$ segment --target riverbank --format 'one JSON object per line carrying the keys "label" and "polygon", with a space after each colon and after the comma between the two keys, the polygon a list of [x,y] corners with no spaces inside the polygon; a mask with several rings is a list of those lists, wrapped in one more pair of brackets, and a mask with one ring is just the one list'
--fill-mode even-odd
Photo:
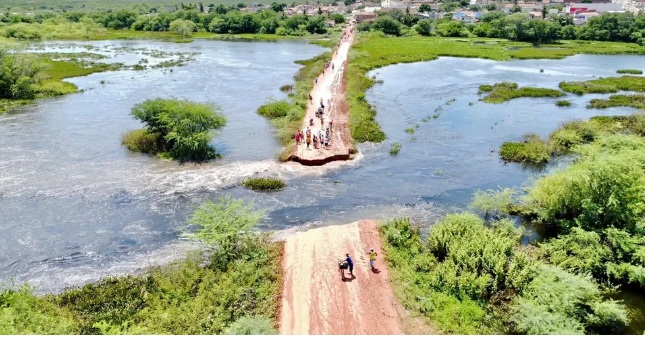
{"label": "riverbank", "polygon": [[64,95],[78,92],[78,86],[63,80],[67,78],[85,76],[94,73],[118,69],[119,65],[114,65],[92,62],[91,63],[75,61],[55,61],[51,59],[40,60],[46,67],[35,76],[43,77],[35,86],[34,90],[36,94],[33,99],[0,99],[0,115],[12,108],[31,103],[39,99]]}
{"label": "riverbank", "polygon": [[520,59],[559,59],[578,54],[645,54],[645,47],[630,43],[575,41],[567,41],[536,47],[529,43],[515,42],[500,39],[470,38],[412,37],[388,37],[374,33],[362,33],[357,36],[357,41],[350,52],[350,61],[348,65],[346,98],[349,108],[349,116],[351,135],[356,142],[382,142],[387,137],[375,120],[376,111],[365,99],[365,92],[376,83],[374,79],[368,78],[367,73],[372,70],[389,65],[400,63],[408,63],[434,60],[443,56],[490,59],[501,61]]}
{"label": "riverbank", "polygon": [[315,78],[313,88],[309,94],[309,99],[304,117],[298,130],[303,137],[299,136],[292,141],[295,143],[294,150],[288,159],[309,166],[318,166],[334,161],[349,160],[354,152],[348,122],[348,111],[345,99],[346,73],[348,54],[354,38],[354,28],[352,24],[344,29],[342,38],[330,61],[326,65],[321,74]]}

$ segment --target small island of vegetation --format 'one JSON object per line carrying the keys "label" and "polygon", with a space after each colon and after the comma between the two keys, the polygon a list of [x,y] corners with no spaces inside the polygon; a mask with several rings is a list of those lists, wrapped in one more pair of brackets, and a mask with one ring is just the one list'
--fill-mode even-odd
{"label": "small island of vegetation", "polygon": [[216,106],[206,103],[198,103],[185,100],[157,98],[145,101],[134,106],[131,113],[133,117],[140,120],[146,125],[146,129],[133,130],[123,135],[122,143],[132,151],[146,153],[179,160],[200,161],[218,157],[216,151],[209,143],[214,136],[213,131],[222,128],[226,123],[226,117],[221,114]]}
{"label": "small island of vegetation", "polygon": [[242,185],[247,188],[252,190],[259,191],[268,191],[279,190],[285,187],[286,185],[283,180],[275,178],[263,177],[256,178],[248,178],[243,181]]}
{"label": "small island of vegetation", "polygon": [[564,91],[580,95],[594,93],[602,94],[607,93],[614,93],[622,90],[627,91],[645,92],[645,77],[635,76],[624,76],[618,77],[603,78],[585,81],[573,82],[560,82],[559,87]]}
{"label": "small island of vegetation", "polygon": [[643,74],[643,72],[642,70],[630,69],[622,69],[615,71],[619,74],[630,74],[639,75]]}
{"label": "small island of vegetation", "polygon": [[645,109],[645,95],[641,94],[635,94],[633,95],[613,95],[608,98],[610,99],[592,99],[587,106],[587,108],[594,108],[601,109],[613,107],[632,107],[640,109]]}
{"label": "small island of vegetation", "polygon": [[571,102],[566,100],[558,100],[557,102],[556,100],[556,105],[560,107],[567,107],[571,106]]}
{"label": "small island of vegetation", "polygon": [[561,97],[565,95],[564,93],[558,90],[545,88],[523,87],[519,89],[517,83],[509,82],[503,82],[490,85],[481,85],[479,88],[479,93],[488,92],[488,95],[481,100],[488,103],[500,103],[522,97]]}

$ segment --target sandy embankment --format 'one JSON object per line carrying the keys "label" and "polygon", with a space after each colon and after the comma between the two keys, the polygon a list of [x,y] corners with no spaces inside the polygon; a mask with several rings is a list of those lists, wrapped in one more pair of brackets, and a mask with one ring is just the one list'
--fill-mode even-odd
{"label": "sandy embankment", "polygon": [[[382,259],[380,239],[376,221],[361,221],[347,225],[319,228],[296,234],[286,239],[283,263],[285,274],[280,324],[280,334],[402,334],[398,319],[400,310],[389,283],[388,272]],[[354,273],[355,277],[342,279],[338,269],[338,260],[344,257],[348,252],[355,262]],[[367,252],[373,247],[379,254],[375,271],[370,270]]]}

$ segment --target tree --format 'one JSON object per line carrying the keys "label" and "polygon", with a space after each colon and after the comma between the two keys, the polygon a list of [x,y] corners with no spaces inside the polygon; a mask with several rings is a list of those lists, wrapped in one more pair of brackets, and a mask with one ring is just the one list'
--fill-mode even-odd
{"label": "tree", "polygon": [[429,36],[432,34],[433,26],[434,22],[431,20],[425,19],[427,20],[420,20],[414,27],[414,28],[417,32],[418,33],[423,36]]}
{"label": "tree", "polygon": [[185,100],[165,99],[158,98],[145,101],[134,106],[131,115],[145,124],[148,133],[156,136],[159,148],[173,158],[183,160],[204,160],[216,157],[215,150],[208,144],[213,137],[213,131],[222,128],[226,123],[226,119],[215,105],[204,103],[197,103]]}
{"label": "tree", "polygon": [[192,21],[188,20],[178,19],[171,22],[169,28],[170,30],[183,37],[190,37],[195,29],[196,28],[196,24]]}
{"label": "tree", "polygon": [[0,98],[15,99],[30,99],[34,98],[37,92],[36,85],[43,79],[39,74],[46,66],[32,55],[21,55],[18,57],[15,55],[10,55],[7,51],[0,49]]}
{"label": "tree", "polygon": [[274,3],[271,3],[270,7],[273,11],[278,12],[282,12],[286,6],[286,4],[282,3],[278,4],[280,3],[272,2]]}
{"label": "tree", "polygon": [[421,12],[431,12],[432,10],[429,4],[425,3],[423,3],[419,6],[418,11]]}
{"label": "tree", "polygon": [[387,15],[381,16],[376,19],[373,25],[374,28],[381,31],[386,34],[391,35],[397,36],[401,35],[401,23],[398,21]]}

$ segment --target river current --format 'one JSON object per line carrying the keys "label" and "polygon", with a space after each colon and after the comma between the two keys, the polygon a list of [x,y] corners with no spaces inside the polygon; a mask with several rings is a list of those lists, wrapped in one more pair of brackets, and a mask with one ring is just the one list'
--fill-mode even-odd
{"label": "river current", "polygon": [[[514,81],[521,86],[557,87],[558,82],[614,76],[617,69],[645,69],[644,56],[577,55],[561,60],[492,61],[476,59],[442,58],[429,62],[388,66],[369,73],[380,81],[365,96],[378,111],[377,118],[389,139],[380,144],[359,144],[360,156],[353,162],[310,168],[291,163],[279,165],[274,158],[280,150],[271,125],[254,111],[269,99],[286,97],[278,88],[291,82],[300,66],[292,61],[311,58],[325,49],[299,42],[245,42],[197,41],[186,44],[143,41],[106,41],[98,42],[43,44],[38,51],[55,52],[89,51],[111,56],[102,62],[122,62],[135,64],[154,53],[190,53],[191,58],[183,67],[113,71],[71,79],[83,92],[39,101],[0,115],[0,272],[0,281],[30,282],[40,294],[94,281],[105,275],[127,273],[183,256],[193,244],[181,238],[182,227],[190,213],[203,201],[227,195],[248,200],[267,211],[266,229],[291,231],[316,226],[348,223],[363,218],[385,219],[405,215],[429,225],[447,212],[466,209],[474,190],[525,185],[563,163],[552,164],[542,171],[501,162],[496,151],[504,140],[519,140],[527,131],[546,136],[563,122],[598,115],[628,114],[636,110],[625,108],[586,110],[587,101],[605,95],[568,96],[572,107],[555,107],[555,99],[518,99],[498,105],[479,102],[478,85]],[[204,164],[179,164],[129,152],[119,143],[122,134],[141,125],[128,114],[133,105],[154,97],[173,97],[217,103],[229,121],[213,143],[224,158]],[[288,188],[276,193],[255,193],[239,186],[244,178],[259,175],[285,178]],[[401,143],[401,152],[395,156],[389,155],[390,143]]]}

